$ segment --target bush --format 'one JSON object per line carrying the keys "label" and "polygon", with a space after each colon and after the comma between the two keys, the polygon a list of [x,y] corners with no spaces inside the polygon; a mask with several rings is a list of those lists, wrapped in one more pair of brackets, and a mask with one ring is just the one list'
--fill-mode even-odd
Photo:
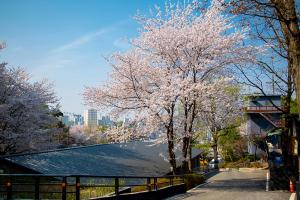
{"label": "bush", "polygon": [[257,154],[255,159],[255,155],[249,154],[250,155],[246,155],[246,159],[250,161],[251,162],[252,162],[256,161],[260,159],[260,155],[259,157]]}
{"label": "bush", "polygon": [[243,167],[250,168],[260,168],[265,167],[264,163],[262,163],[259,161],[254,162],[250,162],[250,159],[246,158],[242,158],[237,161],[233,162],[226,162],[219,165],[220,168],[245,168]]}
{"label": "bush", "polygon": [[205,180],[204,176],[203,176],[199,174],[185,174],[184,177],[184,181],[186,185],[187,190],[188,190],[195,187],[196,186],[200,184],[205,182]]}

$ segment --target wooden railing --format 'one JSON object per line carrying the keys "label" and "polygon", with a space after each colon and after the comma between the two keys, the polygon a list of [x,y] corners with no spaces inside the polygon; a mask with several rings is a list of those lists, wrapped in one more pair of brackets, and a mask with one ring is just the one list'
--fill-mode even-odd
{"label": "wooden railing", "polygon": [[170,176],[154,176],[150,177],[144,176],[104,176],[82,175],[55,175],[33,174],[0,174],[0,181],[1,185],[0,190],[0,199],[9,199],[7,200],[16,199],[60,199],[64,200],[69,199],[86,199],[99,198],[105,196],[117,196],[123,193],[129,193],[133,190],[140,191],[158,191],[160,188],[170,186],[170,187],[182,184],[184,183],[184,179],[182,175]]}
{"label": "wooden railing", "polygon": [[274,106],[248,106],[244,108],[245,112],[279,112],[277,113],[283,112],[277,108],[283,109],[282,108],[280,105],[278,108]]}

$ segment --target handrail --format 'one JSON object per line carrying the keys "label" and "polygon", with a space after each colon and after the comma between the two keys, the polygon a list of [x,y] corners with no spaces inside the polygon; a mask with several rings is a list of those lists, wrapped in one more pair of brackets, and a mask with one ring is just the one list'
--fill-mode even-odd
{"label": "handrail", "polygon": [[[6,199],[13,199],[13,194],[17,194],[23,192],[34,194],[34,199],[39,199],[41,194],[48,193],[57,193],[61,194],[61,199],[66,200],[67,198],[67,194],[71,194],[75,195],[74,199],[79,200],[81,191],[88,188],[103,188],[107,187],[114,188],[114,195],[120,195],[122,188],[128,189],[133,186],[140,186],[145,187],[146,191],[158,190],[160,184],[171,186],[171,187],[175,185],[174,183],[180,184],[184,183],[184,175],[175,175],[153,176],[102,176],[98,175],[76,174],[0,174],[0,184],[5,186],[6,190],[4,191],[0,189],[0,195],[6,195]],[[52,188],[52,192],[49,192],[40,190],[41,187],[47,187]],[[88,183],[86,178],[91,178],[94,182],[93,183]],[[157,182],[161,178],[168,179],[163,182]],[[26,188],[19,191],[17,186],[23,186],[20,188]],[[104,179],[112,179],[109,181]],[[19,179],[20,177],[26,179]],[[129,180],[131,179],[138,179],[136,180]],[[132,181],[135,181],[134,185]],[[30,190],[27,188],[31,188]],[[85,181],[81,180],[84,179]],[[96,178],[97,182],[95,180]]]}
{"label": "handrail", "polygon": [[249,111],[276,111],[281,112],[282,106],[274,107],[276,106],[246,106],[245,105],[244,110]]}
{"label": "handrail", "polygon": [[281,110],[282,106],[274,107],[276,106],[264,106],[260,105],[254,106],[256,105],[252,105],[250,106],[245,106],[245,108],[256,108],[254,109],[262,108],[266,108],[266,109],[270,108],[270,110],[274,109],[275,110],[280,110],[277,108],[280,108]]}

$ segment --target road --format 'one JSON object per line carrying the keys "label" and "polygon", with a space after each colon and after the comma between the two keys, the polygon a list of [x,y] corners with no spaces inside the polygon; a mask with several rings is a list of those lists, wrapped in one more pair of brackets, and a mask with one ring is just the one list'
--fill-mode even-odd
{"label": "road", "polygon": [[289,200],[291,195],[289,192],[279,191],[272,191],[266,192],[265,189],[266,187],[265,182],[267,170],[246,171],[242,172],[237,170],[229,170],[231,171],[221,172],[212,177],[208,179],[206,184],[188,191],[187,193],[168,198],[168,200],[182,200],[180,199],[189,200],[219,200],[217,199],[224,200]]}

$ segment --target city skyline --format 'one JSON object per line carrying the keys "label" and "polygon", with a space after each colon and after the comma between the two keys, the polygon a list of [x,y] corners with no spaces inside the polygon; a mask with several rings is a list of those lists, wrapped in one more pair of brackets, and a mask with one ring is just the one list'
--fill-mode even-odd
{"label": "city skyline", "polygon": [[[90,115],[95,115],[90,117],[94,118],[91,120],[96,120],[96,122],[92,122],[97,124],[97,126],[102,125],[106,126],[110,126],[114,124],[113,123],[122,121],[122,122],[126,124],[127,123],[131,120],[130,119],[128,116],[124,116],[118,119],[113,121],[113,120],[109,114],[101,112],[100,110],[94,109],[85,109],[83,113],[63,112],[63,116],[59,117],[60,121],[62,121],[65,125],[70,126],[74,126],[78,125],[83,126],[89,126],[89,122]],[[93,114],[89,112],[93,112],[95,114]]]}
{"label": "city skyline", "polygon": [[137,36],[139,25],[133,18],[139,10],[141,14],[148,14],[150,9],[154,9],[154,5],[163,5],[165,1],[161,0],[142,1],[134,0],[129,3],[126,1],[96,1],[92,0],[88,1],[55,1],[46,0],[42,1],[32,0],[23,1],[9,0],[0,0],[1,9],[0,20],[2,27],[0,34],[0,40],[6,43],[6,48],[0,52],[0,62],[7,62],[9,66],[25,68],[28,73],[30,73],[33,81],[47,79],[54,84],[54,90],[60,100],[61,110],[65,112],[81,113],[87,108],[84,104],[81,94],[85,86],[94,86],[101,85],[107,78],[110,68],[102,56],[108,56],[117,51],[123,51],[127,49],[129,45],[126,40]]}

